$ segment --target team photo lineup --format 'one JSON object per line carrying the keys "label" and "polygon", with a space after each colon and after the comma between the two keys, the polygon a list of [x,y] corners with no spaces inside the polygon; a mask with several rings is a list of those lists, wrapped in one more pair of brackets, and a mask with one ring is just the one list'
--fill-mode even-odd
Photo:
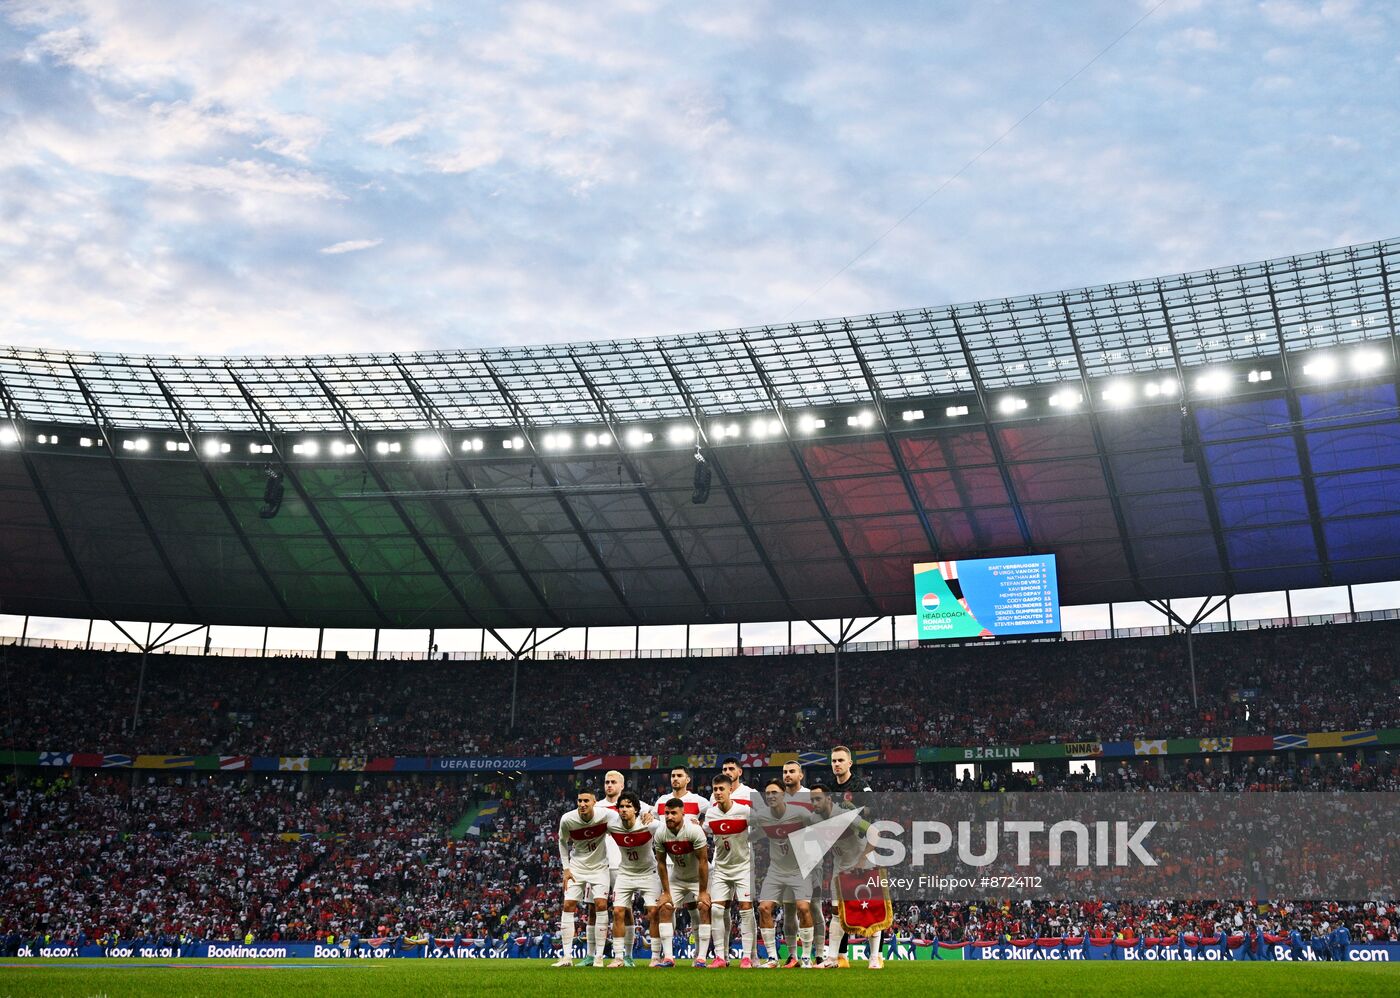
{"label": "team photo lineup", "polygon": [[[578,965],[604,966],[604,947],[611,938],[614,956],[608,967],[633,966],[633,909],[640,903],[651,935],[649,967],[674,967],[676,921],[684,913],[696,940],[691,959],[696,968],[725,968],[729,963],[731,903],[741,942],[740,968],[833,968],[846,965],[841,898],[834,898],[829,928],[823,914],[824,877],[820,868],[804,875],[788,839],[793,832],[831,817],[833,806],[858,807],[871,788],[853,776],[851,749],[839,745],[831,751],[830,781],[804,785],[802,765],[791,761],[758,789],[745,785],[738,758],[725,759],[707,797],[693,791],[688,767],[673,767],[670,776],[672,790],[647,807],[634,792],[623,789],[623,773],[608,771],[601,792],[581,788],[575,809],[561,817],[558,836],[564,898],[560,932],[562,952],[554,967],[574,966],[575,915],[580,913],[588,934],[585,954]],[[831,845],[834,875],[856,872],[866,852],[861,819]],[[872,970],[882,967],[880,935],[890,924],[890,918],[865,922]],[[774,914],[786,919],[787,961],[779,964]],[[754,843],[766,844],[766,864],[755,858]],[[755,946],[761,934],[764,956],[760,962]],[[880,898],[881,914],[889,915],[889,902]]]}

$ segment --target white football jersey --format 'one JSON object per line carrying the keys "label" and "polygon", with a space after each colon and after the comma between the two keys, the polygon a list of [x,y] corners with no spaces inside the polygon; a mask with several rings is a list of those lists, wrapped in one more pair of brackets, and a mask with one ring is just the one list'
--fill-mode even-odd
{"label": "white football jersey", "polygon": [[788,803],[784,807],[783,813],[779,816],[767,808],[752,815],[753,823],[761,830],[768,842],[771,868],[784,876],[801,878],[800,867],[788,837],[793,833],[817,820],[812,811]]}
{"label": "white football jersey", "polygon": [[686,819],[679,830],[673,833],[663,820],[655,833],[655,848],[658,853],[663,853],[670,861],[669,877],[673,880],[692,884],[697,882],[699,870],[697,853],[708,845],[704,830],[699,823]]}
{"label": "white football jersey", "polygon": [[730,809],[724,812],[717,803],[707,810],[704,817],[704,827],[714,838],[713,865],[717,874],[738,879],[740,874],[745,879],[749,878],[752,864],[752,851],[749,839],[749,831],[751,812],[748,806],[732,802]]}
{"label": "white football jersey", "polygon": [[592,818],[586,822],[575,808],[561,817],[558,832],[561,863],[577,873],[606,871],[608,867],[607,854],[605,846],[607,831],[611,824],[618,820],[613,812],[595,807]]}
{"label": "white football jersey", "polygon": [[630,876],[656,875],[657,865],[653,841],[658,822],[643,824],[640,820],[636,821],[631,829],[625,828],[620,816],[609,827],[609,836],[618,848],[620,859],[619,874]]}
{"label": "white football jersey", "polygon": [[[699,823],[704,812],[711,804],[710,800],[692,791],[679,796],[685,805],[684,812],[687,817]],[[666,804],[678,795],[672,793],[664,795],[657,799],[653,809],[659,819],[664,819],[666,811]]]}

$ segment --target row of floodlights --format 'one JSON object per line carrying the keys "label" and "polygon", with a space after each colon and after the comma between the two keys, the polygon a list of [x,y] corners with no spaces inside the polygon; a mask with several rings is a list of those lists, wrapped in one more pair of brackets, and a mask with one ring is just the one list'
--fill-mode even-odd
{"label": "row of floodlights", "polygon": [[[1139,394],[1148,400],[1163,400],[1177,397],[1181,386],[1175,377],[1139,382],[1119,380],[1108,383],[1101,389],[1101,401],[1111,407],[1127,406],[1138,400]],[[1218,396],[1229,392],[1236,379],[1238,373],[1222,367],[1205,371],[1196,377],[1193,387],[1199,396]],[[1320,354],[1306,361],[1301,368],[1304,376],[1324,382],[1344,373],[1344,359],[1333,354]],[[1368,348],[1352,352],[1345,360],[1345,365],[1354,375],[1368,375],[1385,367],[1385,357],[1380,351]],[[1049,406],[1059,409],[1075,409],[1085,401],[1081,388],[1062,387],[1048,397]],[[1023,397],[1008,395],[997,400],[997,410],[1004,415],[1012,415],[1029,408],[1030,402]],[[1243,376],[1249,384],[1269,383],[1274,378],[1271,369],[1251,369]]]}
{"label": "row of floodlights", "polygon": [[[1303,375],[1318,381],[1328,381],[1348,369],[1355,375],[1371,374],[1385,367],[1385,356],[1378,350],[1363,347],[1343,357],[1333,353],[1316,354],[1302,365]],[[1175,399],[1181,389],[1176,377],[1145,380],[1115,380],[1101,388],[1101,401],[1112,408],[1130,405],[1141,397],[1150,401]],[[1239,374],[1223,367],[1202,372],[1193,382],[1197,395],[1218,396],[1228,392]],[[411,453],[419,457],[440,457],[449,453],[449,443],[439,434],[422,434],[410,441]],[[748,435],[756,440],[784,435],[784,422],[773,416],[761,416],[748,422]],[[1072,410],[1084,403],[1083,387],[1062,386],[1047,398],[1050,408]],[[542,449],[551,453],[573,449],[574,434],[557,430],[544,433],[538,440]],[[709,443],[743,437],[743,429],[738,422],[712,422],[706,435]],[[664,431],[668,443],[686,446],[697,441],[697,428],[691,424],[677,424]],[[995,402],[999,413],[1013,416],[1030,408],[1031,402],[1022,396],[1004,395]],[[828,427],[826,418],[804,412],[794,423],[798,433],[809,435]],[[872,429],[878,420],[875,410],[865,409],[845,416],[846,426],[860,430]],[[654,433],[634,426],[621,435],[629,450],[654,442]],[[613,443],[613,435],[607,432],[585,432],[580,438],[584,449],[607,448]],[[201,443],[202,454],[213,459],[231,453],[232,443],[210,438]],[[324,446],[332,457],[349,457],[359,452],[354,441],[332,440]],[[310,458],[321,455],[322,442],[308,438],[292,445],[292,454]],[[373,448],[378,455],[389,456],[403,452],[402,441],[377,439]],[[125,438],[120,444],[124,451],[145,453],[152,447],[147,437]],[[481,453],[487,446],[481,437],[460,440],[458,447],[463,454]],[[1261,368],[1249,370],[1243,377],[1250,385],[1272,381],[1272,371]],[[503,450],[524,451],[529,445],[521,435],[501,440]],[[13,426],[0,426],[0,445],[12,445],[19,440]],[[274,449],[270,443],[253,442],[248,445],[250,455],[273,455]],[[901,412],[902,422],[916,422],[927,418],[924,409],[906,409]],[[165,440],[164,447],[167,452],[189,452],[192,446],[187,441]],[[945,408],[946,418],[968,416],[968,405],[952,405]],[[57,435],[39,434],[36,439],[41,446],[59,443]],[[80,437],[79,446],[102,447],[102,438]]]}

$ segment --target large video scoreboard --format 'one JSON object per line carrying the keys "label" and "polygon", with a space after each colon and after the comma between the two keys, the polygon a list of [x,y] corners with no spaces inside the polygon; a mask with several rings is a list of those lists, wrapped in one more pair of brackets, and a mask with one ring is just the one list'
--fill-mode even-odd
{"label": "large video scoreboard", "polygon": [[919,640],[930,640],[1018,636],[1061,631],[1055,555],[1030,555],[1018,557],[921,563],[913,565]]}

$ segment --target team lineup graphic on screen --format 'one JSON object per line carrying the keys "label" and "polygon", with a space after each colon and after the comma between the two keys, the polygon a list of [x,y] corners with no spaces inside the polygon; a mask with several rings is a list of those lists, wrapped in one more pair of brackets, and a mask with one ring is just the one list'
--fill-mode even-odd
{"label": "team lineup graphic on screen", "polygon": [[1034,555],[1008,558],[915,563],[914,576],[919,640],[929,640],[1024,635],[1060,631],[1060,608],[1054,555]]}

